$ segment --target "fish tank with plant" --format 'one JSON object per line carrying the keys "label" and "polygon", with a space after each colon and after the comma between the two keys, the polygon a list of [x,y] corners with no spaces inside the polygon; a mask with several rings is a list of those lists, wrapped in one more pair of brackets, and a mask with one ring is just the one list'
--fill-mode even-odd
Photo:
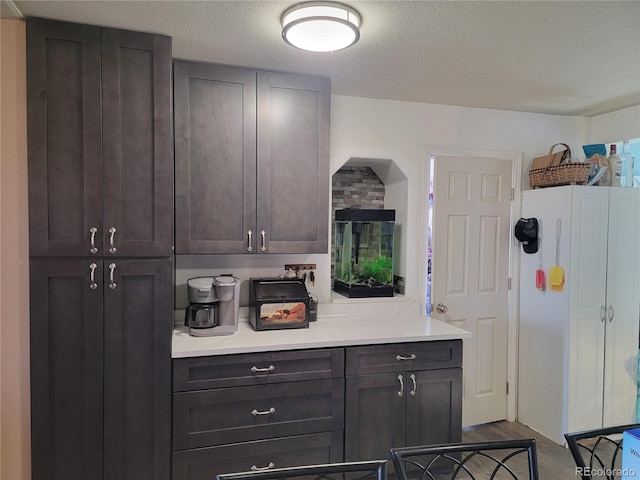
{"label": "fish tank with plant", "polygon": [[350,298],[385,297],[393,297],[393,264],[395,221],[395,210],[347,208],[336,210],[334,227],[335,243],[333,278],[333,291]]}

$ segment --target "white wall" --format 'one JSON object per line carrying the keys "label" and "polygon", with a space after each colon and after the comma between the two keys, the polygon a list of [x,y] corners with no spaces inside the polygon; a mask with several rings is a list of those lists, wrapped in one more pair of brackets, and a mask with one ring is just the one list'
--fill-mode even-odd
{"label": "white wall", "polygon": [[640,105],[632,107],[607,114],[601,115],[593,118],[589,143],[603,143],[608,144],[617,142],[626,139],[640,138]]}
{"label": "white wall", "polygon": [[0,480],[28,480],[30,476],[30,433],[29,346],[28,217],[27,178],[26,87],[26,58],[25,54],[26,32],[24,21],[1,20],[0,63],[0,211],[0,433]]}
{"label": "white wall", "polygon": [[[399,273],[407,278],[405,294],[421,301],[420,276],[424,274],[421,262],[424,257],[422,228],[424,228],[422,202],[426,201],[426,187],[423,183],[424,158],[432,147],[444,147],[523,152],[523,188],[528,188],[528,166],[531,158],[547,153],[550,146],[558,142],[568,143],[575,156],[582,154],[582,145],[586,143],[591,123],[590,118],[545,115],[504,111],[339,96],[333,95],[332,100],[331,131],[331,172],[335,172],[351,158],[392,159],[409,179],[407,223],[403,235],[401,249],[406,257],[406,271]],[[329,272],[330,258],[323,258],[322,272]]]}

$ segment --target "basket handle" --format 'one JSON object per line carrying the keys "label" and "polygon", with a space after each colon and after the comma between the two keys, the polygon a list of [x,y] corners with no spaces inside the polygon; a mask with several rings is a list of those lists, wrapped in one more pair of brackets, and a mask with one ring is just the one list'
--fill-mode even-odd
{"label": "basket handle", "polygon": [[549,162],[547,168],[551,166],[552,157],[554,148],[557,146],[561,145],[565,147],[565,152],[562,156],[559,163],[560,165],[564,159],[572,157],[571,156],[571,151],[570,146],[564,143],[557,143],[553,145],[550,147],[548,155]]}

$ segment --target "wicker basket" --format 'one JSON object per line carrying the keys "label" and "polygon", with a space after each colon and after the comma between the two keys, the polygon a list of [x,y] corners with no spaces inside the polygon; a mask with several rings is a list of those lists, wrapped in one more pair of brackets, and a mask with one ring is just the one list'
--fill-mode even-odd
{"label": "wicker basket", "polygon": [[[591,169],[591,165],[587,163],[570,163],[557,165],[552,164],[560,160],[557,155],[561,154],[562,160],[570,158],[571,154],[570,148],[565,144],[555,144],[551,148],[547,157],[548,161],[547,166],[540,168],[532,168],[529,172],[530,184],[531,188],[540,188],[564,185],[582,185],[587,183]],[[559,152],[553,153],[553,148],[558,145],[564,145],[566,148],[565,152]]]}

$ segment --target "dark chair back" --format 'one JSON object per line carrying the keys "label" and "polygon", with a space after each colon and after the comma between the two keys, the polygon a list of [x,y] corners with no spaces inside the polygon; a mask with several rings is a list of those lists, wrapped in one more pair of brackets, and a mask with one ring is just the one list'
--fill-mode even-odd
{"label": "dark chair back", "polygon": [[535,439],[509,439],[504,440],[433,445],[399,448],[390,450],[393,463],[400,480],[425,480],[446,479],[450,480],[473,479],[491,480],[504,479],[519,480],[524,479],[539,480],[536,443]]}
{"label": "dark chair back", "polygon": [[597,478],[612,480],[621,478],[622,468],[622,435],[624,431],[640,428],[640,424],[623,425],[565,434],[568,446],[576,464],[576,476],[585,480]]}
{"label": "dark chair back", "polygon": [[387,480],[387,460],[373,460],[369,461],[350,462],[301,466],[281,468],[244,472],[221,474],[217,475],[217,480],[269,480],[292,479],[304,477],[305,480]]}

